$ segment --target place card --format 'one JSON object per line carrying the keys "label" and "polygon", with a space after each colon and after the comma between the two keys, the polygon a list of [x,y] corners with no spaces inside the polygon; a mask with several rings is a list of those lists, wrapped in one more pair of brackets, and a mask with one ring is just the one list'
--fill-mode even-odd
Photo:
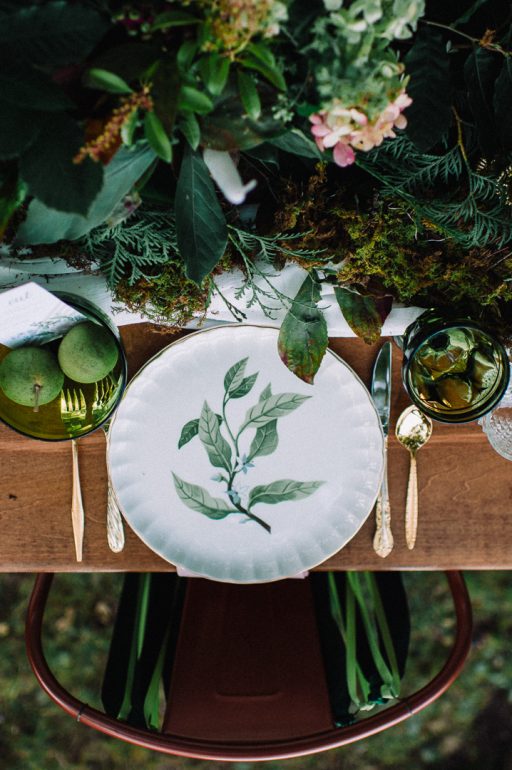
{"label": "place card", "polygon": [[0,343],[11,348],[17,347],[27,343],[41,345],[65,334],[69,328],[82,321],[86,321],[87,317],[58,298],[50,292],[33,282],[29,282],[0,293]]}

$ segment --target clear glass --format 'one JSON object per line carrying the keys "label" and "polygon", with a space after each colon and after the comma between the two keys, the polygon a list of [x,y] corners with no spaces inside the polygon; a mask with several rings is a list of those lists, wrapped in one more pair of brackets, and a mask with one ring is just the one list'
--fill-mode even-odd
{"label": "clear glass", "polygon": [[406,330],[403,341],[403,381],[410,398],[424,413],[441,422],[458,423],[476,420],[493,409],[503,396],[508,386],[510,371],[508,356],[504,347],[476,322],[436,310],[430,310],[423,314]]}
{"label": "clear glass", "polygon": [[497,453],[508,460],[512,460],[512,387],[509,387],[505,395],[496,408],[482,418],[479,422],[490,444]]}
{"label": "clear glass", "polygon": [[[111,417],[123,394],[127,379],[126,356],[118,330],[109,317],[99,308],[84,298],[61,292],[53,292],[58,298],[82,312],[91,321],[106,330],[114,341],[119,354],[115,365],[109,374],[100,381],[86,384],[77,382],[66,376],[61,393],[49,403],[40,405],[36,412],[33,407],[20,405],[10,400],[0,388],[0,420],[21,434],[33,438],[50,441],[59,441],[79,438],[97,429]],[[56,339],[44,346],[56,353],[60,339]],[[10,349],[0,344],[0,360],[9,353]]]}

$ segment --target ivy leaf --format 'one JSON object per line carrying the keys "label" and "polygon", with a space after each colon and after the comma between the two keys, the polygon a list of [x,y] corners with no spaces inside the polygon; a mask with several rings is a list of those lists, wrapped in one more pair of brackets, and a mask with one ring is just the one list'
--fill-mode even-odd
{"label": "ivy leaf", "polygon": [[239,513],[235,508],[228,508],[226,502],[219,498],[212,497],[208,491],[202,487],[185,481],[174,473],[172,473],[176,491],[179,497],[186,506],[195,511],[203,514],[213,520],[219,520],[223,519],[232,513]]}
{"label": "ivy leaf", "polygon": [[249,393],[253,386],[257,378],[258,374],[257,372],[243,379],[239,386],[233,391],[230,394],[230,398],[235,399],[243,397]]}
{"label": "ivy leaf", "polygon": [[166,133],[164,127],[155,112],[150,111],[146,113],[144,120],[144,133],[149,145],[160,159],[168,163],[172,162],[172,145],[169,138]]}
{"label": "ivy leaf", "polygon": [[83,133],[73,119],[64,114],[56,114],[47,120],[35,141],[23,156],[20,162],[20,175],[28,185],[30,193],[48,206],[61,211],[87,215],[93,201],[101,189],[103,182],[103,167],[89,158],[78,164],[73,164],[73,158],[85,141]]}
{"label": "ivy leaf", "polygon": [[108,30],[110,25],[107,16],[84,4],[70,3],[62,0],[40,4],[32,4],[18,9],[13,13],[0,13],[0,49],[9,57],[17,58],[22,53],[24,59],[37,66],[52,68],[82,61],[86,58]]}
{"label": "ivy leaf", "polygon": [[263,426],[271,421],[287,415],[296,409],[305,401],[311,397],[295,393],[282,393],[271,396],[259,402],[247,411],[244,421],[239,431],[239,435],[248,425],[259,427]]}
{"label": "ivy leaf", "polygon": [[249,116],[254,119],[260,118],[261,110],[261,102],[254,78],[240,69],[237,74],[237,79],[240,96],[243,106]]}
{"label": "ivy leaf", "polygon": [[198,434],[201,441],[207,452],[210,461],[213,466],[223,468],[229,472],[231,471],[231,448],[220,432],[218,420],[216,415],[205,400],[199,421],[198,428]]}
{"label": "ivy leaf", "polygon": [[435,31],[425,28],[418,31],[413,45],[405,58],[407,73],[410,77],[407,91],[413,102],[406,110],[407,123],[406,134],[420,151],[425,152],[429,150],[443,138],[449,129],[452,117],[451,109],[452,97],[452,89],[450,83],[450,69],[449,58],[442,35]]}
{"label": "ivy leaf", "polygon": [[307,383],[312,384],[328,345],[327,325],[322,312],[315,306],[320,297],[320,289],[317,283],[308,275],[299,290],[292,304],[281,325],[278,340],[278,353],[284,364],[298,377]]}
{"label": "ivy leaf", "polygon": [[506,56],[503,60],[501,71],[496,81],[494,96],[494,109],[499,136],[502,144],[505,150],[512,150],[512,65],[511,56]]}
{"label": "ivy leaf", "polygon": [[28,207],[27,215],[16,235],[16,244],[25,244],[54,243],[60,240],[76,240],[106,220],[120,201],[128,194],[138,180],[147,170],[155,160],[155,153],[147,145],[130,149],[120,148],[105,169],[103,187],[91,206],[87,217],[77,214],[61,212],[47,206],[39,200],[33,200]]}
{"label": "ivy leaf", "polygon": [[[196,436],[198,434],[199,426],[199,417],[188,422],[183,426],[178,444],[178,449],[180,449]],[[220,427],[223,420],[221,415],[216,414],[217,419]]]}
{"label": "ivy leaf", "polygon": [[93,67],[86,72],[84,78],[84,84],[89,87],[105,91],[109,93],[120,94],[128,94],[133,92],[127,82],[122,78],[116,74],[101,68]]}
{"label": "ivy leaf", "polygon": [[468,56],[464,68],[464,74],[468,95],[468,99],[474,120],[478,142],[484,154],[493,156],[495,150],[497,130],[492,107],[494,86],[499,73],[502,59],[498,54],[482,48],[477,48]]}
{"label": "ivy leaf", "polygon": [[375,301],[372,297],[363,296],[351,290],[340,287],[335,287],[334,290],[337,301],[345,319],[357,336],[361,338],[368,344],[374,344],[380,337],[382,325],[382,320]]}
{"label": "ivy leaf", "polygon": [[258,428],[251,443],[248,456],[248,463],[257,456],[262,456],[271,454],[276,450],[278,443],[277,420],[273,420]]}
{"label": "ivy leaf", "polygon": [[205,276],[215,267],[225,250],[227,242],[227,224],[217,199],[216,193],[207,168],[200,154],[185,146],[176,192],[175,203],[176,229],[178,247],[184,261],[187,277],[200,285]]}
{"label": "ivy leaf", "polygon": [[320,481],[301,482],[288,479],[283,479],[271,483],[267,485],[259,485],[250,490],[248,506],[250,508],[258,503],[275,504],[286,501],[290,501],[303,499],[314,493],[324,482]]}

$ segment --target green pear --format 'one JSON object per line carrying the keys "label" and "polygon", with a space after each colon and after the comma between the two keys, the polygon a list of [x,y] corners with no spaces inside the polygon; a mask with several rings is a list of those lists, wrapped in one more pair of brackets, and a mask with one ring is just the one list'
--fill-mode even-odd
{"label": "green pear", "polygon": [[80,383],[91,383],[99,381],[112,371],[117,362],[119,354],[117,346],[111,333],[101,326],[91,322],[85,322],[76,325],[69,330],[60,342],[58,353],[58,358],[61,369],[68,378]]}
{"label": "green pear", "polygon": [[50,402],[58,396],[64,383],[64,376],[54,356],[51,352],[43,348],[32,346],[24,346],[10,351],[0,364],[0,386],[8,398],[19,405],[32,406],[36,412],[39,406]]}

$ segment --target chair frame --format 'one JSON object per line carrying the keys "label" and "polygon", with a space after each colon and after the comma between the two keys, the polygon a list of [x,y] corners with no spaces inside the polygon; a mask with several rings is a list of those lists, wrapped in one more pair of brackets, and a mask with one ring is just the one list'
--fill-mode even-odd
{"label": "chair frame", "polygon": [[293,739],[255,742],[247,741],[230,743],[199,739],[188,739],[173,735],[141,730],[108,716],[74,697],[59,683],[49,667],[42,649],[42,629],[45,610],[53,579],[54,573],[42,573],[37,576],[28,608],[25,635],[28,658],[40,686],[55,703],[76,720],[107,735],[147,749],[171,755],[219,761],[264,761],[299,757],[341,747],[376,734],[403,721],[424,709],[445,692],[461,672],[471,645],[472,615],[470,598],[461,572],[447,571],[446,575],[451,592],[456,616],[456,633],[451,651],[443,667],[429,683],[419,690],[382,711],[346,727],[337,728]]}

